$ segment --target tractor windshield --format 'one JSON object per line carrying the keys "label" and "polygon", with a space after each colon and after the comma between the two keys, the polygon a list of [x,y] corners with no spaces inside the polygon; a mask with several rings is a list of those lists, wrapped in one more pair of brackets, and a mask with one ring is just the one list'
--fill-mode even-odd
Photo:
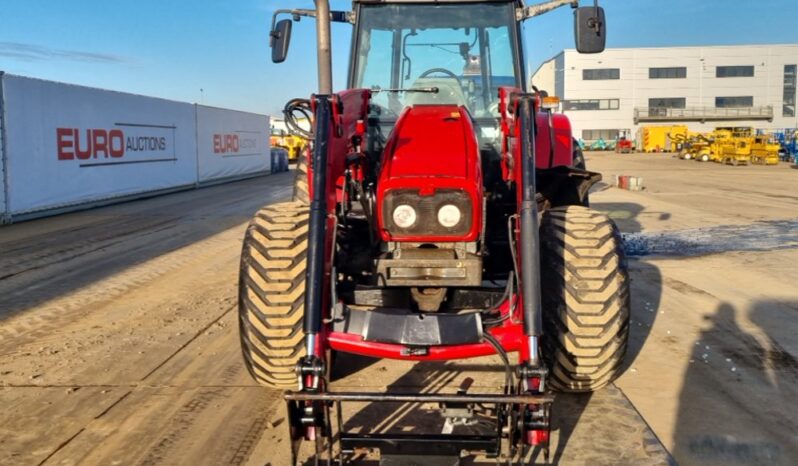
{"label": "tractor windshield", "polygon": [[353,87],[375,89],[373,101],[379,108],[381,120],[395,119],[405,106],[415,104],[448,104],[465,105],[476,119],[498,117],[498,86],[520,86],[520,78],[513,3],[505,3],[424,5],[415,4],[363,5],[359,11],[353,66]]}

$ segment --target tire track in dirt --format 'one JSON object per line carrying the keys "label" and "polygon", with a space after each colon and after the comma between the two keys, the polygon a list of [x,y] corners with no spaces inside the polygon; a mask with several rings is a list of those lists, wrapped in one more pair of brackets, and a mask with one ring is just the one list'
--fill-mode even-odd
{"label": "tire track in dirt", "polygon": [[241,439],[227,464],[231,466],[239,466],[246,463],[263,435],[266,431],[268,424],[267,417],[265,414],[255,418],[247,430],[241,435],[235,436]]}
{"label": "tire track in dirt", "polygon": [[190,263],[199,263],[214,255],[239,249],[235,242],[239,236],[237,229],[243,231],[244,223],[233,232],[228,231],[197,244],[195,248],[185,248],[133,267],[105,280],[99,281],[87,287],[57,299],[53,302],[37,308],[33,314],[24,314],[6,319],[0,327],[0,353],[7,353],[21,344],[29,342],[52,330],[60,327],[63,323],[79,319],[91,312],[91,306],[99,303],[112,301],[133,289],[154,281],[168,273],[187,267]]}
{"label": "tire track in dirt", "polygon": [[[53,240],[44,243],[24,241],[22,246],[15,249],[7,249],[0,260],[0,270],[4,271],[0,278],[0,282],[20,275],[30,271],[42,269],[46,267],[65,262],[98,251],[118,245],[137,235],[153,235],[176,225],[175,219],[153,222],[146,222],[142,225],[141,219],[118,222],[94,226],[98,231],[89,231],[87,239],[75,241],[71,238],[60,235],[57,241]],[[56,247],[50,249],[51,244]]]}
{"label": "tire track in dirt", "polygon": [[[246,461],[268,422],[275,395],[244,381],[240,352],[233,336],[237,328],[228,321],[235,306],[235,277],[243,233],[251,214],[263,205],[281,200],[290,195],[292,178],[289,174],[145,200],[11,226],[0,230],[0,300],[0,362],[4,367],[0,395],[19,406],[10,421],[26,435],[0,442],[0,458],[32,464],[110,464],[124,458],[125,464],[172,464],[188,458],[186,464],[239,464]],[[36,413],[36,418],[26,419],[24,413]],[[51,417],[52,423],[39,422]]]}
{"label": "tire track in dirt", "polygon": [[209,391],[201,391],[179,409],[176,415],[171,418],[170,423],[170,428],[165,436],[161,437],[156,444],[138,464],[142,466],[151,466],[164,464],[164,460],[171,451],[178,443],[186,435],[198,416],[210,405],[210,403],[223,396],[220,390],[211,390]]}

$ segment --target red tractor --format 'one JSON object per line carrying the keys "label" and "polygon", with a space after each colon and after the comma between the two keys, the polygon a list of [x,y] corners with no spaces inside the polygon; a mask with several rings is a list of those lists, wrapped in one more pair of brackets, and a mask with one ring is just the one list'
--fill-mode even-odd
{"label": "red tractor", "polygon": [[[577,49],[588,54],[604,50],[605,14],[599,6],[579,7],[576,1],[554,1],[529,6],[520,0],[354,0],[352,12],[330,11],[328,0],[316,0],[315,10],[278,10],[272,26],[272,60],[280,63],[287,55],[292,23],[303,16],[316,17],[320,91],[309,99],[289,102],[288,119],[295,111],[312,115],[311,143],[298,167],[293,201],[267,206],[256,214],[246,233],[241,260],[239,315],[243,356],[254,379],[266,386],[285,390],[294,463],[301,440],[316,441],[316,462],[338,460],[363,449],[379,450],[382,464],[457,464],[463,452],[512,461],[534,445],[548,451],[553,391],[584,392],[601,388],[617,376],[628,343],[629,285],[619,232],[608,216],[588,208],[588,190],[601,176],[574,165],[575,149],[569,121],[564,115],[540,111],[540,93],[527,89],[521,34],[523,21],[563,5],[573,6]],[[457,360],[499,354],[505,371],[505,389],[499,393],[345,393],[331,390],[329,376],[337,352],[413,361]],[[443,417],[491,419],[494,427],[487,433],[462,432],[418,434],[343,431],[340,406],[346,402],[439,404]],[[331,93],[330,21],[352,23],[354,30],[347,90]]]}

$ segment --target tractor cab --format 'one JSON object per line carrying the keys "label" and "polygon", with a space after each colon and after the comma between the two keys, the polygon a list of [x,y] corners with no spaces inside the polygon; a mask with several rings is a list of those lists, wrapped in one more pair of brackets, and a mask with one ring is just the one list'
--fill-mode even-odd
{"label": "tractor cab", "polygon": [[368,88],[374,93],[372,103],[378,111],[380,121],[395,121],[405,107],[415,105],[446,105],[465,106],[474,119],[489,119],[495,121],[498,117],[498,86],[522,87],[523,77],[519,62],[520,46],[518,24],[515,20],[515,5],[511,2],[494,2],[455,4],[426,3],[422,4],[358,2],[356,6],[357,21],[351,67],[350,88]]}
{"label": "tractor cab", "polygon": [[[349,89],[371,89],[369,152],[380,158],[398,121],[406,113],[418,114],[418,106],[436,106],[443,116],[462,112],[472,134],[476,141],[474,146],[480,150],[478,163],[499,161],[501,149],[499,98],[499,87],[523,88],[525,80],[521,59],[520,23],[516,19],[517,3],[511,1],[451,3],[439,2],[423,2],[419,3],[358,1],[353,5],[356,19],[348,85]],[[426,132],[429,140],[419,143],[433,148],[443,140],[448,124]],[[484,183],[491,184],[496,177],[487,176]],[[462,159],[469,155],[461,152]]]}

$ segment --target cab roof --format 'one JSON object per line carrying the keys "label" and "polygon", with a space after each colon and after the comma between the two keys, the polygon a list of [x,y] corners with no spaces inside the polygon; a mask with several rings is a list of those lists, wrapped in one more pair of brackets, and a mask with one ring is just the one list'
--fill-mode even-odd
{"label": "cab roof", "polygon": [[514,3],[520,7],[524,7],[524,0],[353,0],[353,3],[358,4],[382,4],[401,3],[410,4],[414,3],[419,4],[435,4],[458,3]]}

